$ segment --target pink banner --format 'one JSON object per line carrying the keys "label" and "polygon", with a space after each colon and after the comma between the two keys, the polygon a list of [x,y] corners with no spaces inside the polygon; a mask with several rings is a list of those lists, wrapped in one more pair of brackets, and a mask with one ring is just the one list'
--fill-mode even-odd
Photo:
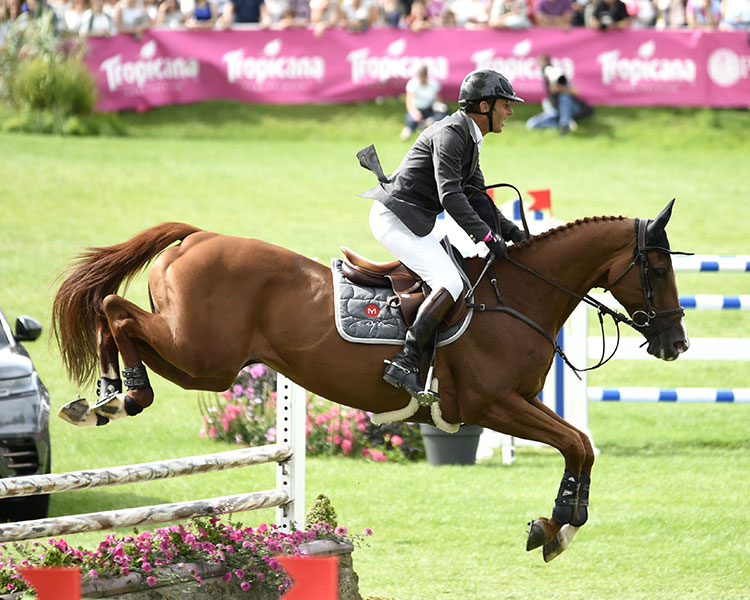
{"label": "pink banner", "polygon": [[155,106],[224,98],[257,103],[330,103],[360,101],[401,94],[407,81],[424,62],[443,84],[443,97],[455,101],[463,75],[476,68],[494,68],[510,78],[517,92],[529,101],[540,102],[544,92],[535,57],[546,52],[558,62],[589,102],[595,105],[750,107],[750,49],[745,32],[722,32],[634,30],[615,31],[535,29],[516,31],[441,29],[419,33],[383,28],[355,35],[341,30],[328,30],[319,38],[306,28],[281,31],[256,30],[198,31],[149,30],[139,42],[127,34],[108,39],[89,39],[88,64],[100,87],[99,110],[113,111],[129,109],[146,110]]}

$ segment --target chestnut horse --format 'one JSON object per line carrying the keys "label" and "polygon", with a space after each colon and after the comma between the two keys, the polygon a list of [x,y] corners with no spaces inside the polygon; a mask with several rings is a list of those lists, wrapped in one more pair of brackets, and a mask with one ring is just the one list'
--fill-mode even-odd
{"label": "chestnut horse", "polygon": [[[165,223],[146,230],[120,245],[87,249],[60,288],[53,305],[53,327],[69,376],[80,385],[92,382],[101,372],[99,402],[92,407],[81,398],[64,406],[60,416],[76,425],[101,424],[119,416],[135,415],[154,401],[145,366],[185,389],[220,391],[228,388],[244,365],[262,362],[319,396],[352,407],[376,413],[401,410],[410,400],[406,393],[383,381],[383,361],[394,353],[393,346],[351,343],[341,338],[335,326],[331,268],[291,251],[259,240],[225,236],[182,223]],[[475,311],[470,326],[459,339],[438,349],[434,374],[440,385],[439,409],[447,422],[481,425],[515,437],[538,441],[555,447],[564,457],[565,469],[551,517],[532,520],[526,549],[544,546],[545,561],[562,552],[587,517],[589,488],[594,454],[589,438],[545,406],[538,398],[555,353],[549,336],[555,336],[584,294],[594,287],[608,288],[630,315],[630,323],[646,336],[650,354],[671,361],[688,348],[665,229],[673,201],[654,221],[611,217],[586,218],[533,237],[509,249],[509,259],[492,265],[506,305],[534,321],[536,328],[507,312]],[[149,274],[150,312],[115,294],[121,284],[140,271],[158,254]],[[483,258],[467,259],[470,281],[478,281],[474,294],[475,305],[498,306],[497,295],[485,273]],[[412,419],[430,422],[430,412],[423,406]],[[127,392],[122,394],[122,382],[118,372],[121,358]]]}

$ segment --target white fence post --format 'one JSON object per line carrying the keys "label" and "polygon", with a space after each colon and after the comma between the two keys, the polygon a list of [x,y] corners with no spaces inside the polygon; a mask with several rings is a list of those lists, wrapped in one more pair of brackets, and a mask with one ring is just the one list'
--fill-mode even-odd
{"label": "white fence post", "polygon": [[287,492],[290,499],[288,503],[277,507],[276,522],[278,527],[282,532],[289,533],[296,529],[303,530],[305,526],[305,469],[306,447],[306,391],[283,375],[277,374],[277,424],[276,443],[290,445],[293,449],[291,457],[277,465],[276,488]]}

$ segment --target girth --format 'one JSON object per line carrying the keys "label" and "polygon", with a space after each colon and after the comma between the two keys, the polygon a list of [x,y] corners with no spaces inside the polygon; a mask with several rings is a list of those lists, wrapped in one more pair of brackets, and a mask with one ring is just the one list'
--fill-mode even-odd
{"label": "girth", "polygon": [[[393,307],[399,307],[407,326],[411,327],[414,322],[419,307],[431,291],[428,285],[415,273],[398,260],[389,262],[375,262],[342,245],[341,249],[345,257],[341,270],[345,277],[354,283],[366,286],[392,289],[395,295],[387,301]],[[462,296],[455,304],[443,321],[443,327],[449,327],[454,326],[463,320],[469,310]]]}

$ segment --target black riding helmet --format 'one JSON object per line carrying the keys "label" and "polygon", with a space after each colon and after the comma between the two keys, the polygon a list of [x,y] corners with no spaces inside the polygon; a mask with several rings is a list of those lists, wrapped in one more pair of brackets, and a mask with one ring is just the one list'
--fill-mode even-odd
{"label": "black riding helmet", "polygon": [[[459,108],[465,112],[472,112],[488,116],[490,128],[492,132],[492,113],[494,109],[495,101],[499,98],[510,100],[516,102],[525,102],[515,92],[511,84],[506,77],[496,71],[489,69],[480,69],[470,72],[464,79],[459,90]],[[478,111],[478,104],[483,100],[487,100],[490,105],[489,111],[485,112]]]}

